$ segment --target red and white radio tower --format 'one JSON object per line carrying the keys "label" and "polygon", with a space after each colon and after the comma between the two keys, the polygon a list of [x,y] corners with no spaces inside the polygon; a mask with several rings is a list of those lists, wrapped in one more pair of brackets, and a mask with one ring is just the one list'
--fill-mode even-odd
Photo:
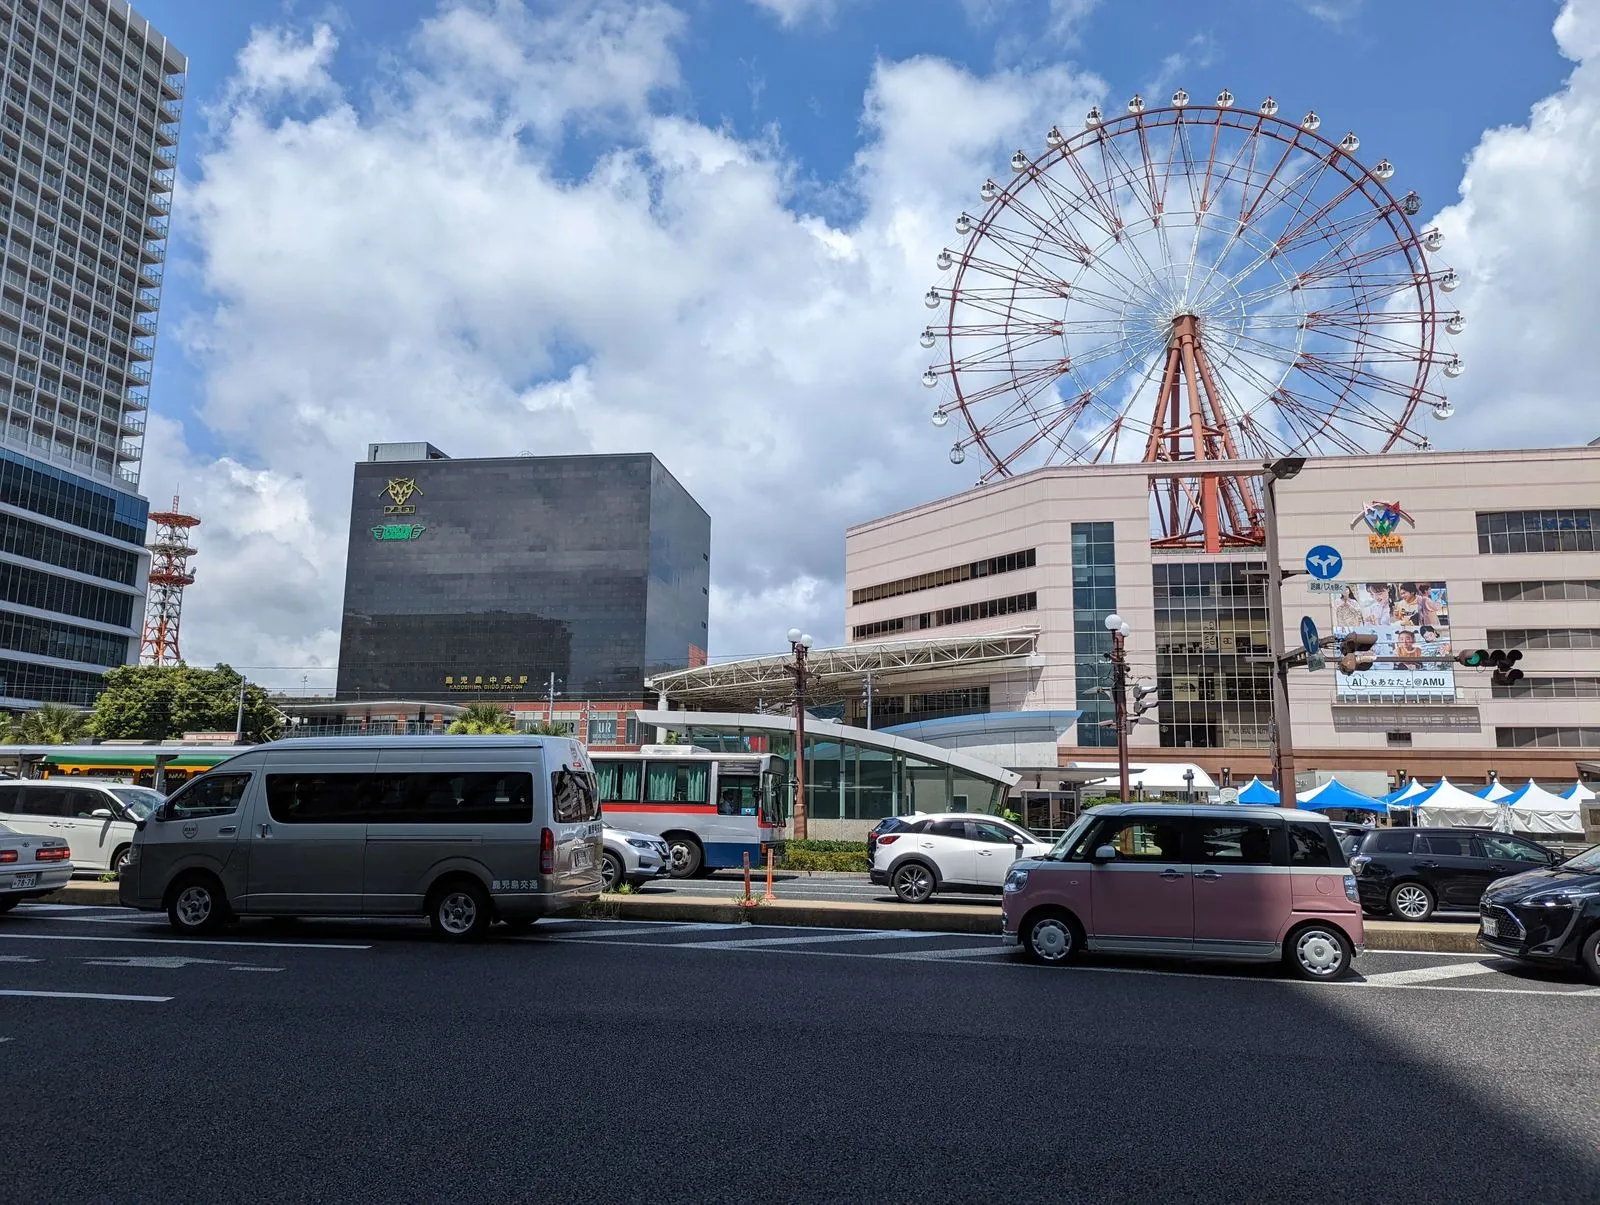
{"label": "red and white radio tower", "polygon": [[154,666],[174,665],[180,663],[179,630],[183,591],[196,580],[188,565],[188,558],[197,552],[188,543],[189,531],[200,524],[200,518],[179,511],[179,498],[175,494],[171,511],[151,513],[149,518],[156,526],[156,538],[147,546],[153,554],[146,614],[141,649],[141,662]]}

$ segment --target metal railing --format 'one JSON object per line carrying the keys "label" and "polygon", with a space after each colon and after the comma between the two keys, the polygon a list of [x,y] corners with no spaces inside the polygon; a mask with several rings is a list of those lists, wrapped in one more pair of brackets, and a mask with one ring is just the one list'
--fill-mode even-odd
{"label": "metal railing", "polygon": [[299,738],[343,736],[437,735],[446,733],[447,725],[416,721],[381,721],[376,720],[365,723],[349,723],[318,725],[288,724],[281,733],[283,738]]}

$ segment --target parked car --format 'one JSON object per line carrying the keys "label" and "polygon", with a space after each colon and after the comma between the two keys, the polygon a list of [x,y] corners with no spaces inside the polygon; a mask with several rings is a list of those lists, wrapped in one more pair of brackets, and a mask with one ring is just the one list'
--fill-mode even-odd
{"label": "parked car", "polygon": [[1390,828],[1369,831],[1351,858],[1362,907],[1370,915],[1390,914],[1408,921],[1425,921],[1438,909],[1476,910],[1486,889],[1496,880],[1530,870],[1550,867],[1560,860],[1551,851],[1523,837],[1487,831],[1452,828]]}
{"label": "parked car", "polygon": [[1592,981],[1600,984],[1600,844],[1554,866],[1525,872],[1492,883],[1481,899],[1479,943],[1493,952],[1526,962],[1559,965],[1577,963]]}
{"label": "parked car", "polygon": [[891,886],[901,902],[924,903],[938,891],[950,889],[1000,892],[1012,862],[1018,858],[1038,856],[1048,851],[1049,844],[1007,820],[980,813],[950,813],[930,816],[900,817],[904,824],[877,834],[869,876],[874,884]]}
{"label": "parked car", "polygon": [[149,788],[77,778],[52,778],[39,780],[19,780],[0,783],[0,821],[18,832],[39,836],[60,836],[68,842],[76,872],[120,871],[132,845],[137,822],[148,817],[164,796]]}
{"label": "parked car", "polygon": [[0,823],[0,913],[8,911],[25,899],[47,895],[67,885],[73,873],[70,848],[66,840],[58,836],[37,836],[18,832]]}
{"label": "parked car", "polygon": [[1347,858],[1354,857],[1361,842],[1369,832],[1375,831],[1371,826],[1347,822],[1332,821],[1331,825]]}
{"label": "parked car", "polygon": [[1129,804],[1095,808],[1084,814],[1045,856],[1018,861],[1009,871],[1004,889],[1003,930],[1036,963],[1063,964],[1083,950],[1174,956],[1284,962],[1300,978],[1323,981],[1342,977],[1364,945],[1364,926],[1354,881],[1329,821],[1308,811],[1262,807]]}
{"label": "parked car", "polygon": [[670,853],[667,841],[654,835],[618,829],[606,823],[603,831],[602,876],[603,890],[610,891],[624,881],[635,886],[669,873]]}
{"label": "parked car", "polygon": [[868,867],[872,866],[878,839],[881,834],[900,830],[917,821],[929,818],[928,814],[920,813],[886,817],[879,821],[868,833],[866,837]]}

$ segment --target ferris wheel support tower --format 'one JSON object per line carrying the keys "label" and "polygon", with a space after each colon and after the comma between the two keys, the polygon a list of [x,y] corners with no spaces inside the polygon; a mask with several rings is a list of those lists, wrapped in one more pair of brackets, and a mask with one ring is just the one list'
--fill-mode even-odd
{"label": "ferris wheel support tower", "polygon": [[197,553],[189,544],[189,533],[201,520],[180,510],[179,496],[174,495],[171,511],[151,513],[150,520],[156,527],[156,538],[147,546],[153,554],[146,615],[141,645],[141,663],[158,666],[174,665],[181,662],[179,631],[184,587],[193,584],[195,577],[188,565],[188,558]]}

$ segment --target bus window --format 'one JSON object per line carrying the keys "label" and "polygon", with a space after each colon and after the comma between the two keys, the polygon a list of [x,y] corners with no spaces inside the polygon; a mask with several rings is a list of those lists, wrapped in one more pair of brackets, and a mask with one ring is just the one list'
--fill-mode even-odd
{"label": "bus window", "polygon": [[683,803],[703,805],[708,804],[709,767],[703,764],[687,764],[652,761],[647,764],[645,779],[645,803]]}
{"label": "bus window", "polygon": [[757,815],[759,808],[759,778],[754,775],[731,775],[721,774],[718,779],[718,813],[725,815]]}
{"label": "bus window", "polygon": [[595,773],[599,797],[603,803],[614,802],[639,803],[643,764],[636,760],[611,761],[597,758],[595,762]]}

